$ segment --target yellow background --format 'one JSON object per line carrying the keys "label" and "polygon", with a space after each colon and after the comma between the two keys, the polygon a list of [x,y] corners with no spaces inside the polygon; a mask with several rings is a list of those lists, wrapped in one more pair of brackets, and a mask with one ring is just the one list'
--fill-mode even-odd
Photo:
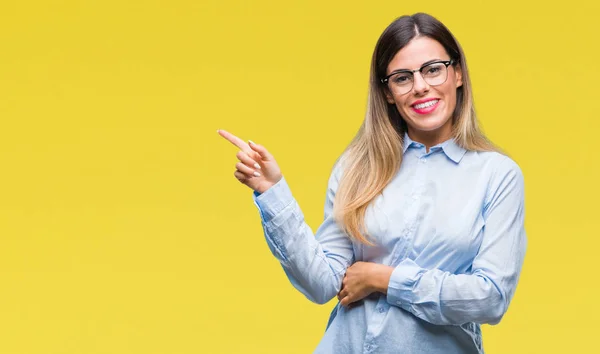
{"label": "yellow background", "polygon": [[318,343],[334,302],[321,306],[311,303],[292,287],[266,245],[251,192],[233,177],[236,149],[215,133],[222,128],[266,146],[276,156],[313,231],[320,225],[329,168],[357,130],[364,116],[370,56],[380,32],[397,16],[425,10],[443,21],[458,38],[466,52],[474,86],[476,106],[485,132],[520,164],[525,176],[529,249],[515,300],[500,325],[483,327],[487,353],[562,353],[593,352],[597,346],[600,314],[597,264],[599,240],[598,89],[600,82],[597,30],[600,7],[596,1],[571,1],[558,3],[514,1],[493,2],[317,1],[72,1],[3,1],[0,7],[0,354],[101,353],[310,353]]}

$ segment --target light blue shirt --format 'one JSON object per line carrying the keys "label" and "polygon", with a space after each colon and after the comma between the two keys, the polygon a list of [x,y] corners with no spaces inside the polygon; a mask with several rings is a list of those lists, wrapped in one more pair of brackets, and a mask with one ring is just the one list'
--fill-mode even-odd
{"label": "light blue shirt", "polygon": [[523,262],[527,243],[524,227],[524,184],[521,170],[513,160],[496,152],[467,151],[450,140],[431,148],[427,154],[425,145],[413,141],[405,134],[404,155],[400,170],[367,210],[366,225],[375,247],[352,241],[332,218],[333,201],[342,172],[340,162],[336,163],[329,179],[325,205],[324,220],[314,236],[284,178],[262,194],[253,193],[253,201],[259,210],[266,240],[271,252],[280,262],[291,283],[311,301],[323,304],[335,297],[340,289],[346,269],[356,261],[374,262],[394,267],[387,294],[374,293],[350,309],[337,304],[315,353],[429,353],[483,353],[480,324],[498,324],[505,313],[514,294]]}

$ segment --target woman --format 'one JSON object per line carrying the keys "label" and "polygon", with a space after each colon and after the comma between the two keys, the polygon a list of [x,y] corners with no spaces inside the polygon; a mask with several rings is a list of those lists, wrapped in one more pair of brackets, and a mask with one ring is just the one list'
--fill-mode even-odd
{"label": "woman", "polygon": [[218,133],[240,148],[234,177],[254,190],[253,198],[260,212],[267,243],[294,286],[314,302],[324,304],[337,295],[340,301],[332,313],[325,333],[315,353],[483,353],[480,324],[498,324],[505,313],[514,294],[525,254],[524,205],[523,177],[517,163],[496,150],[479,129],[473,106],[472,91],[464,54],[459,44],[445,26],[433,17],[421,13],[398,18],[386,28],[378,41],[372,57],[370,87],[366,117],[357,135],[336,163],[329,179],[324,220],[314,237],[272,155],[262,146],[245,142],[225,131]]}

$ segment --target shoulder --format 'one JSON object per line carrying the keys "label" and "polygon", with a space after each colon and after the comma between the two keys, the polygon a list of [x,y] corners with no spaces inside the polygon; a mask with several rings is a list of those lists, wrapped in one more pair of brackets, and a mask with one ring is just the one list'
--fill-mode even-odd
{"label": "shoulder", "polygon": [[491,205],[500,202],[510,195],[515,200],[522,200],[524,197],[524,177],[521,169],[517,162],[512,158],[505,154],[497,152],[478,152],[479,157],[486,173],[484,174],[487,178],[487,189],[485,198],[484,209],[486,209]]}
{"label": "shoulder", "polygon": [[523,174],[521,169],[517,162],[513,159],[507,155],[496,152],[492,152],[493,156],[489,159],[494,172],[494,176],[501,177],[510,176],[515,177],[519,179],[523,179]]}
{"label": "shoulder", "polygon": [[486,189],[485,196],[485,203],[486,205],[499,196],[507,192],[514,193],[520,195],[524,195],[524,176],[521,168],[515,160],[506,154],[496,151],[468,151],[465,156],[465,169],[471,173],[476,173],[478,179]]}
{"label": "shoulder", "polygon": [[467,153],[468,159],[468,163],[476,165],[487,175],[492,179],[504,176],[511,175],[522,179],[523,177],[522,169],[516,161],[508,155],[495,151],[469,151]]}

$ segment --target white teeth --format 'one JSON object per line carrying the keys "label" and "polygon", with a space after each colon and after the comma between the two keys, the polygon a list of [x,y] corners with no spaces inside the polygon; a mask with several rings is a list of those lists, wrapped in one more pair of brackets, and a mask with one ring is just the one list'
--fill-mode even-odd
{"label": "white teeth", "polygon": [[430,107],[436,104],[439,100],[433,100],[420,104],[415,105],[413,106],[417,109],[421,109],[425,108]]}

